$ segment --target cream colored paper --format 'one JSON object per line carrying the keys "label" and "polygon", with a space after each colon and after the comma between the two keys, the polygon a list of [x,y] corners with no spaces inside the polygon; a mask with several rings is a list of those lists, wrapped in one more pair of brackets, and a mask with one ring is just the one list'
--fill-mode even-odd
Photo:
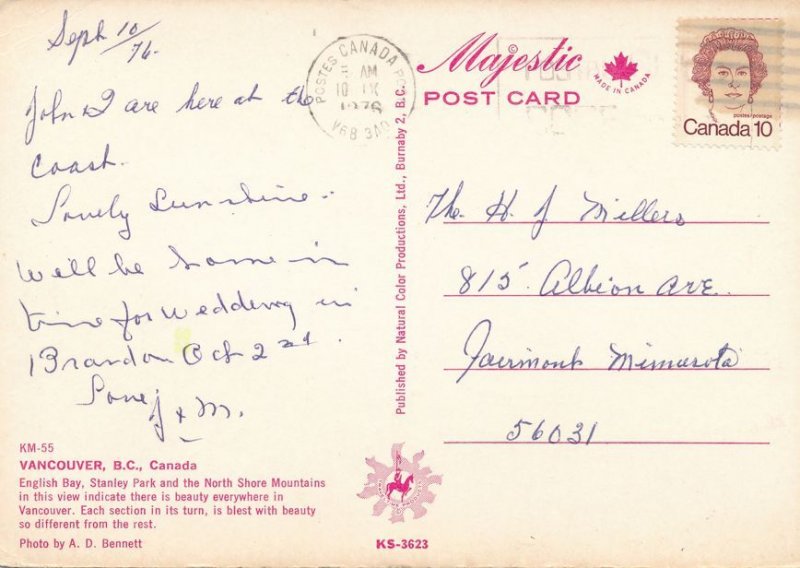
{"label": "cream colored paper", "polygon": [[789,566],[800,563],[800,422],[798,386],[798,113],[798,7],[791,2],[598,3],[130,2],[6,2],[0,6],[0,113],[2,426],[0,564],[14,566]]}

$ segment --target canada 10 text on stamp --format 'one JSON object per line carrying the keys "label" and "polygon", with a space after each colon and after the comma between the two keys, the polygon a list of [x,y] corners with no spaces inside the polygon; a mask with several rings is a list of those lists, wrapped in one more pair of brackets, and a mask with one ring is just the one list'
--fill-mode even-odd
{"label": "canada 10 text on stamp", "polygon": [[678,38],[677,95],[675,110],[675,141],[680,144],[694,144],[745,147],[776,148],[780,146],[783,25],[780,19],[738,19],[707,18],[679,20],[677,28]]}

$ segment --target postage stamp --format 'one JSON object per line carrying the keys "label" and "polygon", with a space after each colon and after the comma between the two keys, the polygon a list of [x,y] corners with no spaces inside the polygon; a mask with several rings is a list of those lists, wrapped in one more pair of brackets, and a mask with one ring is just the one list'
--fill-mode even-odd
{"label": "postage stamp", "polygon": [[342,139],[357,143],[390,137],[390,132],[394,132],[395,103],[399,92],[403,92],[409,106],[403,111],[409,114],[413,110],[415,95],[415,78],[406,54],[390,41],[381,37],[363,34],[339,38],[323,49],[313,62],[308,73],[306,91],[313,99],[309,107],[312,117],[324,132],[336,139]]}
{"label": "postage stamp", "polygon": [[783,22],[779,19],[707,19],[680,19],[677,26],[678,42],[677,91],[675,105],[675,143],[765,148],[776,148],[780,147],[783,37]]}

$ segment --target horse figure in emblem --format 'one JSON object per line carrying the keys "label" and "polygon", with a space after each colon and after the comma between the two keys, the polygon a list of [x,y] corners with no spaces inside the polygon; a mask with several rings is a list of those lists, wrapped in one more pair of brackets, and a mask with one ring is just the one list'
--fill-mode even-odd
{"label": "horse figure in emblem", "polygon": [[391,498],[392,492],[397,491],[401,493],[401,502],[403,502],[405,497],[410,490],[414,479],[413,474],[409,474],[407,478],[401,481],[401,473],[398,468],[395,472],[393,481],[387,484],[386,488],[387,490],[387,498]]}

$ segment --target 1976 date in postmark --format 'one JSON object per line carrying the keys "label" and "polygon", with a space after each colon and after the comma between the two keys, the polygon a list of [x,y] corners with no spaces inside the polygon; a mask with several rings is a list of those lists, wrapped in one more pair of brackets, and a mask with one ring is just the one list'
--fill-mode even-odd
{"label": "1976 date in postmark", "polygon": [[370,35],[355,35],[337,39],[322,50],[310,67],[307,79],[306,92],[314,99],[308,108],[312,116],[322,130],[334,138],[359,143],[389,137],[394,128],[396,91],[405,91],[408,98],[408,109],[412,111],[415,97],[414,76],[406,54],[386,38]]}
{"label": "1976 date in postmark", "polygon": [[675,141],[679,143],[749,147],[775,148],[780,147],[783,25],[780,19],[732,19],[707,18],[678,20],[678,54]]}

